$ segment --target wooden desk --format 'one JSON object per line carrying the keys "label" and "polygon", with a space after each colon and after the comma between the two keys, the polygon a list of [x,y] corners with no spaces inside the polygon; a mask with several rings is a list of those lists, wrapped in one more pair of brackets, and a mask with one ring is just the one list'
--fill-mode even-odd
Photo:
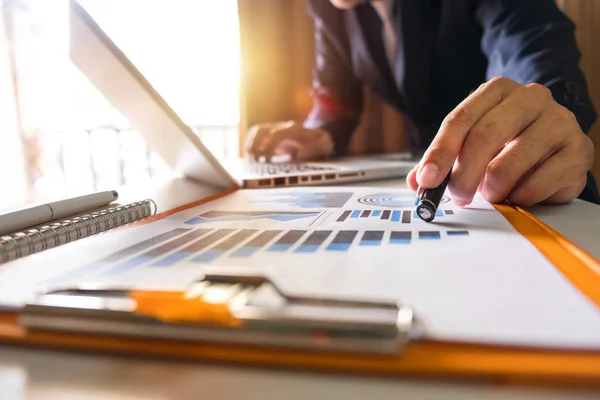
{"label": "wooden desk", "polygon": [[[119,400],[142,399],[261,399],[340,399],[349,400],[370,398],[377,399],[491,399],[599,399],[599,393],[573,392],[520,387],[503,387],[463,383],[382,379],[331,374],[316,374],[266,369],[258,369],[209,364],[120,357],[6,347],[0,347],[0,400],[65,400],[104,399]],[[600,207],[577,201],[565,206],[540,206],[532,209],[537,216],[600,260]],[[147,197],[155,199],[161,212],[212,194],[213,190],[201,187],[182,178],[158,183],[154,188],[123,188],[120,199],[125,203]],[[403,187],[402,181],[366,182],[359,186]]]}

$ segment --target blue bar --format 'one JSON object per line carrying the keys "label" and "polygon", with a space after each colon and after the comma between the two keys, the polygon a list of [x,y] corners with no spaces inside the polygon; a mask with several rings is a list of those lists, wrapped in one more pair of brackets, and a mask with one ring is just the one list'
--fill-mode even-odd
{"label": "blue bar", "polygon": [[381,241],[379,240],[361,240],[359,245],[362,246],[377,246],[381,245]]}
{"label": "blue bar", "polygon": [[[445,215],[443,211],[441,210],[436,210],[435,216],[438,217],[443,217]],[[418,219],[420,218],[416,210],[413,213],[413,218]]]}
{"label": "blue bar", "polygon": [[249,257],[259,250],[259,247],[253,246],[246,246],[236,250],[233,254],[232,252],[231,257],[235,257],[242,258]]}
{"label": "blue bar", "polygon": [[317,251],[320,246],[321,245],[315,245],[311,244],[303,245],[305,244],[301,245],[295,250],[295,253],[312,253]]}
{"label": "blue bar", "polygon": [[399,211],[393,211],[392,214],[391,221],[394,222],[399,222],[400,220],[401,212]]}
{"label": "blue bar", "polygon": [[390,244],[409,244],[411,243],[411,239],[392,238],[391,238],[390,240]]}
{"label": "blue bar", "polygon": [[371,214],[372,217],[378,217],[380,216],[382,211],[380,210],[373,210]]}
{"label": "blue bar", "polygon": [[191,261],[199,263],[208,263],[214,260],[224,253],[223,252],[223,251],[215,249],[210,249],[198,256],[193,258]]}
{"label": "blue bar", "polygon": [[361,210],[355,210],[351,213],[350,218],[358,218],[360,216],[361,212]]}
{"label": "blue bar", "polygon": [[276,243],[272,245],[267,251],[272,252],[284,252],[290,249],[293,245],[294,244],[282,243]]}
{"label": "blue bar", "polygon": [[175,252],[162,259],[161,259],[156,262],[151,265],[153,266],[171,266],[184,259],[190,256],[193,253],[185,252]]}
{"label": "blue bar", "polygon": [[347,251],[351,247],[351,243],[330,243],[327,248],[326,250],[329,251]]}
{"label": "blue bar", "polygon": [[103,273],[102,275],[116,275],[127,271],[147,262],[154,258],[142,255],[141,255],[132,258],[126,261],[111,268]]}

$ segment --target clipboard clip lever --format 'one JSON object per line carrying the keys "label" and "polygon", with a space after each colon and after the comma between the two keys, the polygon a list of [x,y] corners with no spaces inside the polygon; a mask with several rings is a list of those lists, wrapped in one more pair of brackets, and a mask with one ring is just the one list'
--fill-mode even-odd
{"label": "clipboard clip lever", "polygon": [[[187,327],[234,332],[259,333],[260,341],[276,340],[274,336],[288,337],[287,341],[304,341],[316,334],[343,342],[345,346],[363,346],[367,343],[369,348],[394,348],[408,339],[413,321],[413,313],[411,309],[394,301],[377,301],[297,295],[286,292],[267,277],[252,273],[247,274],[220,269],[214,272],[207,270],[203,279],[191,285],[185,290],[162,291],[152,290],[138,290],[93,283],[79,283],[75,285],[50,288],[41,292],[39,296],[24,308],[21,317],[22,322],[30,327],[57,327],[60,319],[71,321],[68,327],[78,330],[85,329],[72,323],[78,316],[89,325],[102,330],[110,321],[117,331],[125,331],[125,324],[145,324],[149,329]],[[173,331],[169,330],[168,335],[174,335]]]}

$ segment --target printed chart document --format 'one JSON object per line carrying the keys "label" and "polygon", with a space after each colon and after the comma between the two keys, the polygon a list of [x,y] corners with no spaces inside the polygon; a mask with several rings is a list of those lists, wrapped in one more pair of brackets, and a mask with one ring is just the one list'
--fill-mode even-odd
{"label": "printed chart document", "polygon": [[265,273],[286,291],[303,295],[340,296],[361,299],[396,300],[411,307],[426,337],[437,340],[577,349],[600,349],[600,310],[573,286],[525,237],[517,232],[494,207],[481,198],[465,209],[457,208],[446,195],[433,223],[422,222],[414,213],[414,194],[407,190],[334,187],[330,188],[305,188],[241,190],[206,204],[180,212],[157,222],[133,228],[110,232],[7,264],[0,269],[0,304],[6,307],[20,307],[38,288],[61,286],[81,282],[93,282],[111,287],[128,287],[171,290],[184,289],[191,283],[202,278],[206,267]]}

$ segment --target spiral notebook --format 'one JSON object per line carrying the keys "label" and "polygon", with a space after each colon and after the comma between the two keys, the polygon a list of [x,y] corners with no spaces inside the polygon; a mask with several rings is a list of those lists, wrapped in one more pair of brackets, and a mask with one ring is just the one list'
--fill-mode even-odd
{"label": "spiral notebook", "polygon": [[0,264],[33,254],[103,232],[155,215],[157,208],[153,200],[148,199],[137,202],[113,207],[93,212],[45,225],[14,233],[4,236],[0,236]]}

